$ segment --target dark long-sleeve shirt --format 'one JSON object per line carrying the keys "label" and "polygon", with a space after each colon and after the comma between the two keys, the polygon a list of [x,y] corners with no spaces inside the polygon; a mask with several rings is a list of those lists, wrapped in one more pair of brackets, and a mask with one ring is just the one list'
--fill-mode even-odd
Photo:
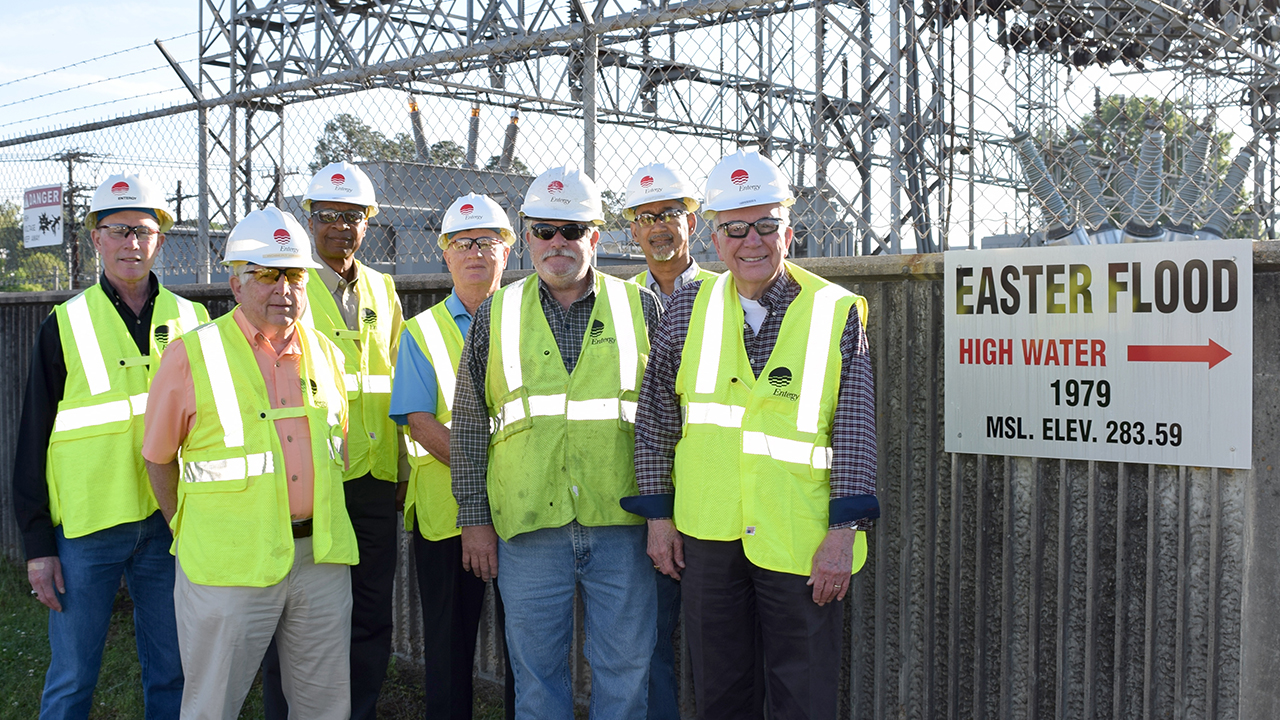
{"label": "dark long-sleeve shirt", "polygon": [[[458,526],[492,525],[486,482],[491,428],[485,393],[491,334],[491,298],[484,301],[476,311],[461,356],[451,420],[450,445],[452,489],[459,506]],[[554,337],[567,372],[572,373],[579,357],[597,296],[593,276],[591,289],[566,309],[554,298],[546,285],[537,278],[541,306]],[[640,289],[641,305],[651,343],[661,312],[656,296],[648,289]],[[519,296],[508,298],[506,302],[520,302]]]}
{"label": "dark long-sleeve shirt", "polygon": [[[59,403],[64,397],[67,371],[56,314],[51,313],[40,326],[32,351],[30,370],[21,413],[13,478],[14,508],[27,559],[57,555],[56,535],[51,517],[46,470],[47,451]],[[149,355],[152,314],[159,291],[159,278],[151,274],[148,298],[140,314],[135,314],[104,275],[100,281],[103,290],[116,309],[142,355]]]}
{"label": "dark long-sleeve shirt", "polygon": [[[830,476],[830,528],[855,526],[865,530],[880,512],[874,496],[877,460],[875,428],[874,386],[867,340],[855,305],[850,311],[840,340],[841,364],[839,391],[831,437],[832,465]],[[676,443],[681,439],[682,419],[675,383],[700,280],[681,287],[668,303],[653,344],[640,392],[636,421],[636,473],[641,496],[650,496],[643,505],[650,517],[671,517],[674,500],[673,469]],[[744,323],[743,342],[753,372],[758,378],[775,346],[785,313],[800,291],[800,285],[786,272],[766,290],[760,302],[768,311],[757,333]]]}

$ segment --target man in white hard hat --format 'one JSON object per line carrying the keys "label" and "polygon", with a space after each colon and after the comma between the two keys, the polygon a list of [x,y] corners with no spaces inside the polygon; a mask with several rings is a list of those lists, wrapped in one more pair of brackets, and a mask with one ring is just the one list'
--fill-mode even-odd
{"label": "man in white hard hat", "polygon": [[784,260],[793,237],[789,208],[794,202],[787,179],[775,164],[754,152],[740,151],[721,160],[708,175],[704,217],[713,227],[713,243],[729,272],[713,281],[696,281],[679,290],[669,303],[647,367],[637,412],[635,460],[640,494],[623,505],[649,519],[649,555],[662,572],[681,581],[699,718],[763,718],[765,689],[756,682],[755,665],[766,658],[769,716],[775,720],[836,716],[844,601],[852,574],[865,558],[864,530],[879,513],[875,492],[876,450],[873,383],[865,331],[866,301]]}
{"label": "man in white hard hat", "polygon": [[[699,205],[693,185],[678,168],[660,162],[646,165],[636,170],[627,185],[623,214],[630,222],[631,236],[645,254],[648,270],[631,279],[655,293],[664,307],[679,288],[695,280],[715,279],[716,274],[702,269],[690,254],[690,238],[697,226],[696,211]],[[651,664],[649,684],[648,717],[655,720],[679,717],[678,682],[676,675],[674,634],[680,613],[680,586],[678,581],[654,570],[657,595],[657,639]]]}
{"label": "man in white hard hat", "polygon": [[183,718],[236,718],[267,648],[274,638],[279,650],[284,691],[295,717],[344,719],[350,716],[349,649],[351,602],[349,566],[357,562],[357,547],[342,492],[347,408],[340,351],[322,335],[298,322],[307,304],[306,286],[316,268],[304,228],[291,215],[271,206],[249,213],[230,233],[223,264],[231,267],[230,287],[238,305],[229,313],[189,334],[165,354],[146,412],[146,435],[142,451],[161,510],[173,526],[178,569],[175,593],[179,646],[186,678],[181,714]]}
{"label": "man in white hard hat", "polygon": [[453,491],[459,505],[463,565],[483,579],[497,578],[507,612],[507,640],[516,682],[516,711],[519,718],[572,717],[573,709],[569,666],[575,585],[581,587],[586,609],[586,652],[592,663],[592,717],[637,720],[645,717],[649,661],[655,641],[655,593],[651,565],[646,557],[643,520],[620,509],[619,498],[635,494],[633,408],[649,347],[649,335],[661,312],[655,296],[638,285],[604,275],[590,266],[604,218],[597,185],[582,172],[561,167],[546,171],[533,181],[521,206],[525,240],[537,274],[504,287],[478,307],[461,356],[449,436]]}
{"label": "man in white hard hat", "polygon": [[50,609],[48,628],[51,656],[41,703],[41,718],[85,718],[89,715],[113,605],[123,574],[133,603],[147,717],[176,717],[184,681],[177,651],[173,603],[174,565],[167,549],[172,539],[152,493],[140,454],[149,387],[168,343],[209,319],[205,307],[176,296],[161,286],[151,268],[174,221],[157,186],[138,174],[112,175],[95,191],[85,223],[102,264],[100,281],[56,308],[41,325],[35,340],[21,417],[13,479],[14,509],[24,546],[32,594]]}
{"label": "man in white hard hat", "polygon": [[[391,418],[408,429],[411,472],[404,510],[405,528],[412,533],[423,621],[424,701],[426,718],[471,720],[474,655],[486,583],[462,567],[462,543],[457,523],[458,507],[451,490],[449,445],[451,409],[460,355],[473,317],[482,303],[498,290],[515,236],[506,212],[490,197],[470,193],[455,200],[444,214],[439,242],[455,288],[446,299],[408,321],[400,342],[390,408]],[[508,716],[514,716],[514,685],[509,662],[505,674]],[[494,596],[500,632],[504,615],[500,597]]]}
{"label": "man in white hard hat", "polygon": [[[373,270],[356,258],[369,231],[369,219],[378,214],[375,189],[367,174],[349,162],[336,162],[321,168],[312,179],[302,201],[320,265],[314,274],[317,281],[307,284],[308,314],[302,319],[342,349],[350,412],[349,466],[344,487],[348,512],[357,537],[361,562],[351,570],[353,607],[351,625],[352,719],[373,720],[391,652],[393,591],[399,541],[397,533],[397,500],[409,476],[402,434],[388,415],[393,369],[403,325],[402,307],[391,276]],[[268,720],[285,720],[288,712],[277,681],[275,653],[269,651],[265,665],[264,708]]]}
{"label": "man in white hard hat", "polygon": [[645,256],[648,270],[631,279],[656,293],[664,305],[676,290],[691,281],[715,278],[715,274],[701,269],[690,254],[690,238],[697,226],[696,210],[699,206],[692,184],[679,169],[663,163],[654,163],[638,168],[628,183],[622,215],[629,221],[632,238],[641,248]]}

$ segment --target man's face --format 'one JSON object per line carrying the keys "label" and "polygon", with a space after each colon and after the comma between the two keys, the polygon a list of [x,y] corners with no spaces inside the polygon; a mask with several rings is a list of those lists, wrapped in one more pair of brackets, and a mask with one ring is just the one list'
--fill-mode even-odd
{"label": "man's face", "polygon": [[[733,275],[741,291],[758,288],[762,291],[778,274],[793,236],[793,229],[786,223],[787,211],[780,204],[773,203],[728,210],[719,212],[715,218],[712,238],[719,257]],[[762,237],[756,227],[749,228],[745,237],[739,238],[730,237],[724,228],[724,224],[739,221],[753,223],[762,219],[773,219],[781,223],[777,231]],[[746,297],[759,297],[743,292]]]}
{"label": "man's face", "polygon": [[316,214],[324,209],[344,213],[351,211],[359,211],[362,215],[367,211],[364,206],[344,202],[324,201],[312,201],[309,219],[309,227],[315,242],[316,250],[321,259],[332,267],[345,267],[348,260],[359,250],[368,227],[368,219],[363,217],[354,224],[340,216],[333,223],[324,223]]}
{"label": "man's face", "polygon": [[[692,213],[688,213],[685,204],[679,199],[650,202],[635,208],[637,217],[648,215],[654,216],[656,220],[651,224],[645,224],[634,220],[629,224],[633,239],[640,245],[647,259],[651,262],[667,262],[677,258],[687,256],[690,236],[696,226],[696,216]],[[685,214],[667,221],[658,218],[666,211]]]}
{"label": "man's face", "polygon": [[[266,268],[251,264],[243,273],[243,279],[236,274],[231,274],[230,285],[234,296],[248,320],[261,331],[268,332],[272,330],[287,331],[302,314],[306,307],[306,283],[309,272],[304,269],[288,269]],[[303,282],[289,282],[289,275],[300,276]],[[273,282],[267,282],[276,270],[283,270]]]}
{"label": "man's face", "polygon": [[[455,286],[474,287],[496,287],[506,263],[511,247],[501,241],[501,234],[495,229],[469,229],[451,235],[449,246],[444,251],[444,258]],[[485,249],[477,245],[464,249],[458,249],[470,240],[483,238],[496,239],[498,243]]]}
{"label": "man's face", "polygon": [[[535,269],[540,278],[552,287],[567,287],[582,279],[586,274],[590,258],[593,254],[599,239],[598,231],[593,224],[573,221],[530,219],[526,223],[525,239],[528,244]],[[584,234],[576,240],[567,240],[559,230],[550,239],[542,239],[535,233],[539,226],[550,226],[558,228],[569,226],[587,226]]]}
{"label": "man's face", "polygon": [[[164,243],[165,235],[158,234],[159,226],[157,220],[147,213],[131,210],[112,213],[99,221],[99,226],[91,231],[91,239],[102,261],[104,274],[115,284],[131,285],[147,279],[159,250]],[[139,239],[135,231],[130,231],[124,238],[117,237],[110,226],[144,226],[158,233],[146,240]]]}

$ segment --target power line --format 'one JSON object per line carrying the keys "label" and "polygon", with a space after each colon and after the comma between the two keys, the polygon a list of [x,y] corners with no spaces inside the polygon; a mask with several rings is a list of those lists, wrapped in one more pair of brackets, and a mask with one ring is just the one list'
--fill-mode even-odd
{"label": "power line", "polygon": [[123,98],[119,98],[98,103],[77,106],[77,107],[40,116],[0,124],[0,128],[32,122],[57,116],[76,112],[90,108],[103,106],[179,91],[183,88],[173,87],[166,89]]}
{"label": "power line", "polygon": [[[156,66],[116,76],[103,78],[71,87],[61,89],[42,94],[21,99],[8,103],[0,105],[0,108],[8,107],[81,89],[95,85],[159,70],[164,70],[168,66]],[[197,61],[193,60],[184,61],[184,65]]]}
{"label": "power line", "polygon": [[[0,88],[10,85],[39,77],[111,57],[136,50],[148,47],[153,47],[152,43],[148,42],[141,45],[121,50],[115,52],[81,61],[28,76],[5,82],[0,84]],[[197,35],[199,31],[194,31],[169,38],[161,42],[165,42],[193,35]]]}

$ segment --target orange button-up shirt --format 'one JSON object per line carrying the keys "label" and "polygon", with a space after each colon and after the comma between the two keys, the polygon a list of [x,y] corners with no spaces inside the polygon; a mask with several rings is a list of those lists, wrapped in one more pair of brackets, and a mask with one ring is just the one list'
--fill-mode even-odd
{"label": "orange button-up shirt", "polygon": [[[194,425],[197,405],[189,359],[179,339],[169,345],[149,391],[142,454],[147,461],[165,465],[176,459],[179,449]],[[246,319],[239,307],[234,310],[233,318],[248,340],[266,386],[272,408],[301,407],[304,401],[298,364],[301,358],[301,344],[297,332],[292,333],[283,350],[278,354],[265,336]],[[309,425],[305,416],[275,420],[288,481],[289,509],[293,520],[312,518],[314,502],[314,472]]]}

